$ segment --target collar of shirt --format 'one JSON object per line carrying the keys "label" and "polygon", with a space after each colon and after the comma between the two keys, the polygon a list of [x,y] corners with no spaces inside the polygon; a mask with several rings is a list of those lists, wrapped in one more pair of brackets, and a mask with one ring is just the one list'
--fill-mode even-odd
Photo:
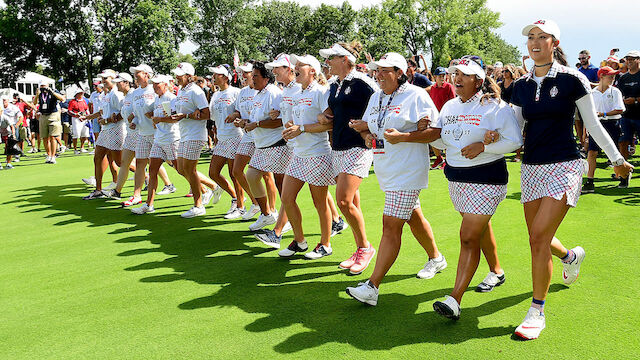
{"label": "collar of shirt", "polygon": [[282,88],[287,89],[293,88],[297,83],[295,82],[297,81],[290,81],[287,85]]}
{"label": "collar of shirt", "polygon": [[313,89],[319,83],[315,80],[311,82],[306,88],[301,90],[301,92],[309,91]]}
{"label": "collar of shirt", "polygon": [[470,98],[466,101],[463,102],[461,98],[458,95],[458,98],[457,98],[461,104],[468,104],[474,102],[480,101],[481,97],[482,99],[483,94],[482,90],[481,90],[476,93]]}
{"label": "collar of shirt", "polygon": [[[555,78],[560,68],[560,64],[556,61],[554,61],[546,75],[545,74],[544,78],[550,77],[548,78]],[[526,80],[533,80],[533,79],[535,75],[535,65],[529,72],[522,76]]]}

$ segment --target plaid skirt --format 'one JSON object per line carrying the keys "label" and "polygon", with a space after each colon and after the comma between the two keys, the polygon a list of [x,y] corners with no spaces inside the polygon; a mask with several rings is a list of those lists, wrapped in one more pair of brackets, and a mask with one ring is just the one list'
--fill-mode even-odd
{"label": "plaid skirt", "polygon": [[117,151],[121,151],[123,146],[124,140],[126,135],[126,131],[122,125],[118,125],[107,129],[102,129],[95,144],[96,146],[100,146],[112,150]]}
{"label": "plaid skirt", "polygon": [[332,165],[334,178],[336,177],[341,173],[351,174],[363,178],[367,178],[373,161],[373,154],[371,150],[358,147],[346,150],[332,150]]}
{"label": "plaid skirt", "polygon": [[234,159],[239,147],[242,136],[237,136],[223,141],[219,141],[215,146],[213,150],[213,156],[218,156],[223,157],[229,159]]}
{"label": "plaid skirt", "polygon": [[246,156],[251,157],[254,155],[255,149],[255,144],[252,142],[241,142],[238,146],[236,153],[237,154]]}
{"label": "plaid skirt", "polygon": [[135,151],[135,157],[138,159],[150,159],[150,153],[152,146],[154,142],[154,135],[142,136],[144,135],[139,135],[138,142]]}
{"label": "plaid skirt", "polygon": [[421,190],[396,190],[392,191],[385,191],[385,203],[383,213],[384,215],[399,218],[408,221],[411,217],[413,210],[420,207],[419,196]]}
{"label": "plaid skirt", "polygon": [[450,197],[456,211],[463,213],[485,215],[493,215],[495,212],[500,202],[506,198],[507,190],[507,185],[501,185],[457,182],[450,180],[448,184]]}
{"label": "plaid skirt", "polygon": [[200,157],[202,149],[206,145],[207,141],[199,140],[189,140],[185,141],[181,141],[179,144],[178,157],[180,157],[189,160],[198,160]]}
{"label": "plaid skirt", "polygon": [[162,159],[166,162],[173,161],[177,159],[177,154],[179,145],[179,141],[175,141],[169,144],[159,144],[155,142],[153,144],[150,153],[150,158],[155,158]]}
{"label": "plaid skirt", "polygon": [[283,174],[286,172],[291,156],[291,151],[289,147],[285,145],[260,149],[256,148],[255,152],[251,159],[249,165],[258,170],[266,172],[272,172],[276,174]]}
{"label": "plaid skirt", "polygon": [[140,136],[138,132],[138,131],[130,129],[129,129],[123,145],[123,149],[126,149],[131,151],[134,152],[136,151]]}
{"label": "plaid skirt", "polygon": [[285,174],[300,180],[314,186],[327,186],[335,184],[335,179],[333,176],[331,154],[324,154],[326,155],[307,157],[300,157],[293,154],[289,163]]}
{"label": "plaid skirt", "polygon": [[545,197],[550,197],[560,201],[566,193],[566,204],[572,207],[576,206],[581,192],[582,180],[582,176],[586,173],[587,167],[584,161],[579,159],[556,163],[539,165],[522,164],[521,171],[521,203],[527,203]]}

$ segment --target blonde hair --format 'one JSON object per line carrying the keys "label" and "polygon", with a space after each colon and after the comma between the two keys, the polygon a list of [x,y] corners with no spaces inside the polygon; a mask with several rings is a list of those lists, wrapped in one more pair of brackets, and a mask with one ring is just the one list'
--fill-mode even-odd
{"label": "blonde hair", "polygon": [[[348,43],[342,42],[338,42],[338,45],[342,46],[345,49],[355,57],[357,61],[363,48],[363,46],[358,40],[354,40]],[[350,63],[350,65],[355,66],[355,63]]]}

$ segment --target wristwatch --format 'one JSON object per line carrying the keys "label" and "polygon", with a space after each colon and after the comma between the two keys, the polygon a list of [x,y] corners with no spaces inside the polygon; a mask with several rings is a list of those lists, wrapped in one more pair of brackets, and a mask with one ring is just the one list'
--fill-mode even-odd
{"label": "wristwatch", "polygon": [[299,128],[301,132],[305,132],[304,125],[300,125]]}
{"label": "wristwatch", "polygon": [[613,166],[619,166],[624,164],[625,163],[625,159],[623,158],[621,158],[615,161],[612,161]]}

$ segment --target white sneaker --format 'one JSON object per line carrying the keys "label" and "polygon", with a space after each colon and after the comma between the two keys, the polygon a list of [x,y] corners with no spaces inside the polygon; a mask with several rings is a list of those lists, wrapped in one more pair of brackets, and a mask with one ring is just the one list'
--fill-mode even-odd
{"label": "white sneaker", "polygon": [[562,274],[564,283],[568,286],[577,280],[579,273],[581,264],[586,256],[585,250],[582,247],[578,246],[572,249],[576,256],[572,262],[567,264],[563,262],[563,270]]}
{"label": "white sneaker", "polygon": [[447,263],[445,257],[441,253],[440,258],[429,259],[429,261],[425,264],[424,268],[417,273],[417,277],[423,279],[430,279],[434,277],[437,273],[443,270],[447,267]]}
{"label": "white sneaker", "polygon": [[290,222],[287,222],[283,227],[281,233],[282,234],[284,234],[292,230],[292,226],[291,226]]}
{"label": "white sneaker", "polygon": [[230,208],[227,212],[224,217],[226,219],[235,219],[240,218],[243,214],[244,216],[244,209],[238,208],[237,205],[237,201],[232,201],[231,207]]}
{"label": "white sneaker", "polygon": [[326,256],[332,255],[332,249],[329,245],[329,247],[319,244],[313,250],[309,252],[304,255],[307,259],[315,260],[323,257]]}
{"label": "white sneaker", "polygon": [[50,162],[48,163],[52,164],[56,164],[57,160],[56,162],[56,157],[51,157]]}
{"label": "white sneaker", "polygon": [[488,292],[492,291],[496,287],[502,285],[506,279],[504,273],[500,274],[499,275],[493,272],[489,272],[485,278],[476,288],[475,292]]}
{"label": "white sneaker", "polygon": [[0,165],[0,170],[3,170],[3,168],[1,164]]}
{"label": "white sneaker", "polygon": [[379,290],[368,280],[363,283],[359,283],[357,287],[347,287],[346,292],[349,295],[353,298],[365,304],[373,306],[377,305]]}
{"label": "white sneaker", "polygon": [[515,334],[524,339],[530,340],[538,338],[541,332],[545,327],[545,317],[538,309],[531,307],[528,311],[522,323],[515,329]]}
{"label": "white sneaker", "polygon": [[13,162],[18,163],[20,162],[20,159],[17,155],[13,160]]}
{"label": "white sneaker", "polygon": [[109,185],[104,188],[104,190],[112,190],[116,188],[117,184],[115,182],[111,182]]}
{"label": "white sneaker", "polygon": [[207,205],[211,202],[212,196],[213,198],[214,193],[211,189],[207,189],[207,191],[203,193],[202,194],[202,203],[203,207]]}
{"label": "white sneaker", "polygon": [[63,145],[63,146],[60,147],[59,151],[60,153],[64,153],[67,149],[67,147]]}
{"label": "white sneaker", "polygon": [[248,220],[253,218],[256,214],[260,213],[260,209],[258,205],[254,204],[252,204],[249,209],[250,210],[245,211],[244,215],[242,217],[243,220]]}
{"label": "white sneaker", "polygon": [[219,186],[214,189],[213,192],[213,196],[211,200],[212,202],[212,204],[216,204],[220,201],[222,194],[225,191]]}
{"label": "white sneaker", "polygon": [[78,150],[75,150],[74,153],[74,155],[79,155],[82,153]]}
{"label": "white sneaker", "polygon": [[[308,250],[308,245],[306,241],[306,240],[301,243],[299,243],[294,240],[295,241],[292,241],[288,247],[284,249],[279,251],[278,254],[281,257],[290,257],[294,255],[299,252],[303,252]],[[276,233],[272,231],[274,235]],[[282,237],[283,236],[278,237],[281,239]]]}
{"label": "white sneaker", "polygon": [[435,312],[449,319],[458,320],[460,316],[460,311],[461,313],[460,307],[458,303],[454,298],[450,296],[446,296],[444,301],[437,301],[433,304],[433,308]]}
{"label": "white sneaker", "polygon": [[90,176],[89,178],[83,178],[82,181],[87,185],[95,187],[96,185],[96,180],[94,176]]}
{"label": "white sneaker", "polygon": [[255,231],[259,230],[268,225],[271,225],[276,223],[277,219],[274,215],[273,213],[267,215],[261,214],[255,222],[249,226],[249,230],[251,231]]}
{"label": "white sneaker", "polygon": [[87,153],[88,151],[84,148],[83,147],[80,151],[82,152],[80,153]]}
{"label": "white sneaker", "polygon": [[12,164],[11,163],[7,163],[6,166],[7,169],[12,169],[14,168]]}
{"label": "white sneaker", "polygon": [[157,195],[165,195],[173,193],[177,190],[173,184],[169,184],[171,185],[165,185],[161,191],[157,192]]}
{"label": "white sneaker", "polygon": [[51,156],[47,155],[45,161],[45,163],[51,163]]}
{"label": "white sneaker", "polygon": [[206,210],[204,206],[200,207],[193,206],[192,208],[182,214],[181,213],[181,217],[186,218],[192,218],[197,216],[201,216],[206,214]]}
{"label": "white sneaker", "polygon": [[145,203],[140,207],[136,208],[132,208],[131,211],[133,214],[140,215],[147,213],[153,213],[155,210],[153,206],[150,206],[146,203]]}

